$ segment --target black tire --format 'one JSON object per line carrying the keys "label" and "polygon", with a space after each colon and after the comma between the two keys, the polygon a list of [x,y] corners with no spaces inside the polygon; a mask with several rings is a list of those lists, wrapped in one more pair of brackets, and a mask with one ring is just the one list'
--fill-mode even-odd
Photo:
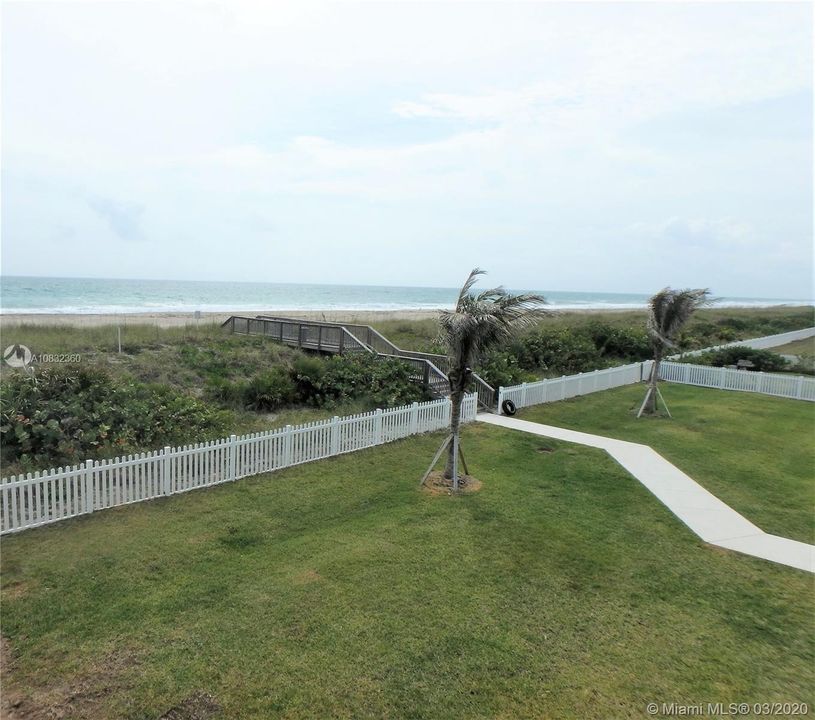
{"label": "black tire", "polygon": [[507,399],[502,402],[501,408],[504,414],[508,416],[512,416],[516,414],[517,410],[516,406],[513,401]]}

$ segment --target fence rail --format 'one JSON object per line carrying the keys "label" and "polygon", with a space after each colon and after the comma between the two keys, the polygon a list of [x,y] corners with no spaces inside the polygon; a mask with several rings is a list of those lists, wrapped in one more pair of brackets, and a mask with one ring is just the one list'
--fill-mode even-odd
{"label": "fence rail", "polygon": [[660,364],[660,378],[665,381],[720,389],[759,393],[800,400],[815,401],[815,378],[797,375],[757,372],[668,361]]}
{"label": "fence rail", "polygon": [[501,413],[504,400],[510,400],[519,408],[566,399],[616,387],[636,383],[648,377],[652,360],[585,373],[549,379],[508,387],[499,387],[498,398],[498,412]]}
{"label": "fence rail", "polygon": [[[177,448],[167,447],[161,450],[107,460],[89,460],[78,465],[4,478],[0,483],[0,534],[7,534],[108,508],[188,491],[371,447],[413,435],[444,429],[450,422],[451,400],[443,399],[343,417],[339,417],[242,436],[236,436]],[[476,420],[477,396],[470,393],[463,402],[462,421],[469,422]]]}
{"label": "fence rail", "polygon": [[[796,375],[757,372],[666,361],[660,364],[660,379],[671,382],[728,390],[752,392],[799,400],[815,401],[815,378]],[[649,378],[653,362],[649,360],[617,367],[508,387],[499,388],[498,413],[502,412],[503,400],[510,400],[519,408],[566,399],[616,387],[637,383]]]}

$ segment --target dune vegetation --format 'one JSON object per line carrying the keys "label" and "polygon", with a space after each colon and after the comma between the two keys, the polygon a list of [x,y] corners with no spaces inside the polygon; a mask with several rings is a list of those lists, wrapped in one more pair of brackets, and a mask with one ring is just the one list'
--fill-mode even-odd
{"label": "dune vegetation", "polygon": [[[392,361],[311,356],[260,337],[231,336],[215,324],[165,328],[149,325],[122,324],[121,335],[115,325],[79,327],[36,325],[14,326],[3,332],[7,342],[24,344],[45,361],[35,363],[34,378],[8,366],[0,369],[0,435],[4,475],[95,458],[107,457],[211,439],[228,434],[260,431],[293,423],[426,399],[424,389],[409,382],[406,367]],[[550,315],[511,343],[488,353],[477,370],[495,387],[544,377],[585,371],[648,358],[652,354],[645,331],[645,312],[561,313]],[[700,347],[813,325],[812,308],[777,308],[702,310],[691,320],[679,340],[684,348]],[[439,352],[438,325],[434,320],[380,322],[376,327],[401,348]],[[78,362],[50,363],[47,356],[78,358]],[[95,398],[95,413],[79,409]]]}

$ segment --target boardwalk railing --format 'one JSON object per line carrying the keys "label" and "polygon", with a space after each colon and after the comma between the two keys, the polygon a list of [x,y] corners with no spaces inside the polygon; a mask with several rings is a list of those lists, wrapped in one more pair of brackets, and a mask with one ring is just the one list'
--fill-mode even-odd
{"label": "boardwalk railing", "polygon": [[[272,315],[259,315],[255,318],[232,317],[223,324],[235,332],[250,334],[262,334],[290,345],[330,352],[347,353],[348,341],[344,345],[336,339],[336,329],[343,329],[353,340],[349,345],[355,350],[363,350],[358,346],[362,344],[381,357],[395,357],[412,366],[415,371],[411,379],[424,380],[424,385],[437,395],[442,396],[449,394],[449,361],[446,355],[401,349],[371,326],[353,323],[321,321],[300,321]],[[479,405],[492,412],[495,401],[495,389],[474,372],[471,377],[471,389],[477,394]],[[269,332],[257,332],[259,326],[251,324],[254,320],[296,326],[298,330],[285,334],[274,325]],[[317,343],[313,339],[309,345],[300,341],[303,328],[311,328],[311,337],[316,336]],[[323,333],[327,334],[323,343]]]}
{"label": "boardwalk railing", "polygon": [[[720,389],[753,392],[798,400],[815,401],[815,378],[796,375],[757,372],[666,361],[660,364],[660,378],[665,381]],[[523,384],[499,389],[498,412],[502,412],[503,401],[509,399],[519,408],[556,401],[644,381],[650,377],[652,360],[617,367]]]}
{"label": "boardwalk railing", "polygon": [[327,352],[343,353],[356,352],[367,353],[371,351],[363,342],[341,325],[275,318],[232,316],[223,324],[229,327],[233,334],[261,335],[280,342],[302,348]]}
{"label": "boardwalk railing", "polygon": [[664,361],[660,366],[660,379],[672,382],[721,389],[760,393],[780,397],[811,401],[815,401],[815,378],[797,375],[748,371],[725,368]]}
{"label": "boardwalk railing", "polygon": [[[451,401],[444,399],[286,427],[266,432],[227,438],[177,448],[167,447],[161,450],[108,460],[89,460],[79,465],[5,478],[0,483],[0,534],[7,534],[108,508],[188,491],[379,445],[409,436],[443,429],[450,424]],[[475,394],[469,394],[463,402],[462,421],[470,422],[476,419],[477,401]]]}

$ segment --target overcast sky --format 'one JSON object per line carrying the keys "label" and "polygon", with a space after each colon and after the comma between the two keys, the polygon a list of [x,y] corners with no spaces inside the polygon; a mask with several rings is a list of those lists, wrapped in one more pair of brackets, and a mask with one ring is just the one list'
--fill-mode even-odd
{"label": "overcast sky", "polygon": [[51,3],[2,3],[2,273],[24,275],[456,286],[475,264],[508,286],[555,290],[650,292],[666,285],[711,287],[717,295],[794,298],[813,298],[812,6],[808,3],[334,4]]}

